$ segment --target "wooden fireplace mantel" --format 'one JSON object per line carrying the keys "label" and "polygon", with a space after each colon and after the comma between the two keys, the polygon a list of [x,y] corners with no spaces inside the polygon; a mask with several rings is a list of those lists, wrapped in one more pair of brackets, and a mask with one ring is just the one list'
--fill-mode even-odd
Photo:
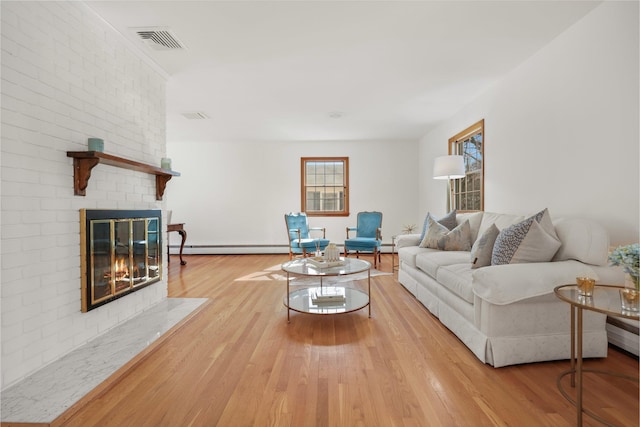
{"label": "wooden fireplace mantel", "polygon": [[74,195],[86,196],[86,188],[91,175],[91,170],[99,163],[122,168],[141,172],[151,174],[156,176],[156,200],[162,200],[167,182],[174,176],[180,176],[180,172],[177,172],[119,157],[101,152],[93,151],[69,151],[66,156],[74,159]]}

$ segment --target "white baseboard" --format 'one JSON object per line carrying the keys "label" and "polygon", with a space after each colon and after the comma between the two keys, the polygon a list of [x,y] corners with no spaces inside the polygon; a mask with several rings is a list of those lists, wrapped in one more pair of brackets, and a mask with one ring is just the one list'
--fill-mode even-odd
{"label": "white baseboard", "polygon": [[[288,247],[280,245],[185,245],[183,251],[183,255],[215,255],[238,254],[288,254]],[[171,244],[169,247],[170,254],[175,255],[179,253],[180,246]],[[382,244],[381,253],[391,253],[391,245]]]}

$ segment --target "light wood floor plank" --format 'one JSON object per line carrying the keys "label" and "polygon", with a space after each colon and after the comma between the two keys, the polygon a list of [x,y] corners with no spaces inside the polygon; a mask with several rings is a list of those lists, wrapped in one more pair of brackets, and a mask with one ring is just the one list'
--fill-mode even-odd
{"label": "light wood floor plank", "polygon": [[[288,325],[282,300],[285,290],[284,276],[278,266],[288,258],[282,255],[229,255],[225,256],[187,256],[188,265],[181,266],[175,257],[169,268],[169,297],[207,297],[211,303],[147,356],[132,370],[63,424],[67,426],[320,426],[575,426],[575,408],[561,396],[555,385],[558,374],[568,368],[568,361],[529,364],[495,369],[478,361],[469,350],[390,275],[372,277],[372,317],[368,319],[366,310],[338,316],[317,316],[293,313]],[[624,426],[638,426],[638,384],[615,378],[585,375],[585,405]],[[608,358],[585,361],[586,368],[620,371],[638,377],[638,360],[611,347]],[[382,270],[390,270],[390,256],[383,256]],[[585,427],[601,425],[585,416]]]}

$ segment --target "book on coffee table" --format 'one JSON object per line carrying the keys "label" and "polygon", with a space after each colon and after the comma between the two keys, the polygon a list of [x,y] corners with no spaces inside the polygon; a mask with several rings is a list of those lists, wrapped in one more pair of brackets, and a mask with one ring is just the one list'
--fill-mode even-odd
{"label": "book on coffee table", "polygon": [[346,302],[346,297],[344,293],[344,289],[336,288],[331,289],[329,288],[324,288],[321,292],[315,291],[311,291],[311,300],[313,304],[340,304]]}

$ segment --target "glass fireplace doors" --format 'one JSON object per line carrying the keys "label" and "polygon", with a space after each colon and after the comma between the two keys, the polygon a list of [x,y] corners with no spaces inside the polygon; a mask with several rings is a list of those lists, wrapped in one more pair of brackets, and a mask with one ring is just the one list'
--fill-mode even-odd
{"label": "glass fireplace doors", "polygon": [[83,255],[83,276],[82,311],[85,312],[160,280],[161,276],[161,258],[160,211],[111,211],[83,210],[84,217],[81,222],[85,225],[84,230],[85,239]]}

